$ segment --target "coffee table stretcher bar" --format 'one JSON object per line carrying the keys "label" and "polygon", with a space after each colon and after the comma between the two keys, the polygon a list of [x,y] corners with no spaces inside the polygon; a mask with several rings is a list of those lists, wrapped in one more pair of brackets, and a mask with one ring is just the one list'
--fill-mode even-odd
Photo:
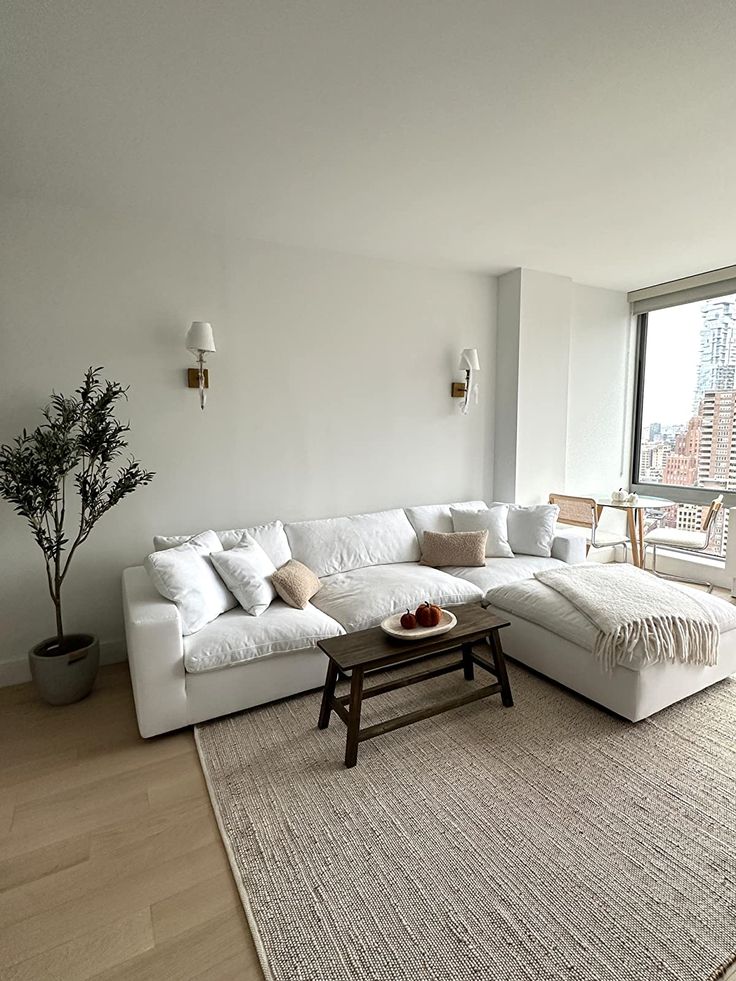
{"label": "coffee table stretcher bar", "polygon": [[[498,630],[509,624],[471,603],[459,611],[467,611],[470,623],[463,623],[460,614],[457,627],[448,633],[420,644],[393,640],[376,628],[343,637],[327,639],[319,644],[329,659],[318,724],[319,729],[328,728],[331,712],[335,712],[347,727],[345,766],[356,766],[359,743],[418,721],[426,719],[471,702],[500,693],[504,707],[514,706]],[[363,699],[373,697],[462,669],[465,680],[473,680],[476,665],[497,678],[494,683],[446,700],[361,729],[360,722]],[[413,660],[460,649],[461,658],[446,664],[363,689],[365,673],[385,667],[403,665]],[[335,696],[338,673],[352,671],[350,691],[347,695]],[[490,647],[491,661],[474,647],[482,641],[487,651]],[[349,637],[353,651],[344,650]]]}

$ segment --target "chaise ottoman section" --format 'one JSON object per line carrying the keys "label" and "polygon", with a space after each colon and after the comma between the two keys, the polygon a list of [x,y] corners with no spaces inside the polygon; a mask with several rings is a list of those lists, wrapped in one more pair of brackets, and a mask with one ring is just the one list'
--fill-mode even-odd
{"label": "chaise ottoman section", "polygon": [[[636,648],[629,660],[608,672],[593,654],[596,630],[592,623],[560,594],[533,578],[491,590],[485,599],[491,609],[510,620],[511,626],[504,635],[504,650],[507,655],[631,721],[639,721],[670,705],[736,673],[736,607],[720,598],[697,591],[697,598],[713,614],[720,631],[718,664],[711,666],[674,662],[645,663]],[[671,584],[686,593],[693,591],[683,584]]]}

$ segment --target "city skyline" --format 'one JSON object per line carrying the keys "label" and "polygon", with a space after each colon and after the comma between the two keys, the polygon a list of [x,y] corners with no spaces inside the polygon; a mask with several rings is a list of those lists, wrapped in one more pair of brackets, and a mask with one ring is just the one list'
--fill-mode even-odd
{"label": "city skyline", "polygon": [[668,427],[686,423],[692,414],[693,402],[697,381],[699,338],[702,325],[702,301],[652,312],[648,315],[647,334],[647,355],[646,374],[642,414],[643,428],[655,422]]}
{"label": "city skyline", "polygon": [[[681,487],[699,487],[716,492],[736,489],[736,295],[730,294],[708,300],[653,312],[648,317],[647,341],[638,476],[639,482]],[[698,531],[701,525],[703,510],[702,505],[678,504],[667,509],[662,518],[664,524],[685,531]],[[723,511],[717,518],[709,551],[722,556],[728,533],[727,513]]]}
{"label": "city skyline", "polygon": [[[706,311],[725,302],[734,304],[733,312],[736,316],[736,294],[729,294],[711,301],[701,301],[651,312],[648,316],[646,373],[642,411],[642,430],[656,422],[667,428],[685,425],[698,410],[694,401],[698,386],[698,377],[701,366],[699,355]],[[718,359],[719,366],[734,365],[736,361],[736,335],[729,351],[723,351]],[[734,380],[732,376],[730,382],[712,386],[715,388],[734,388]]]}

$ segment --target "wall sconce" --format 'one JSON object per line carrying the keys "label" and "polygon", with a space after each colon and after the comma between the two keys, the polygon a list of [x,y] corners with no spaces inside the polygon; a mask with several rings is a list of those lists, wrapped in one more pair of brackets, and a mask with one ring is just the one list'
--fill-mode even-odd
{"label": "wall sconce", "polygon": [[462,350],[459,361],[458,370],[465,371],[466,378],[465,383],[452,383],[451,394],[453,398],[464,398],[461,407],[462,414],[467,415],[469,410],[471,395],[476,405],[478,402],[478,385],[472,383],[472,372],[480,370],[477,348],[471,348]]}
{"label": "wall sconce", "polygon": [[209,377],[208,370],[204,367],[206,354],[216,352],[212,327],[210,323],[204,322],[192,322],[186,336],[185,346],[195,357],[197,361],[197,367],[188,369],[187,374],[187,383],[189,388],[195,388],[199,389],[200,406],[203,411],[206,403],[206,395],[205,391],[209,386]]}

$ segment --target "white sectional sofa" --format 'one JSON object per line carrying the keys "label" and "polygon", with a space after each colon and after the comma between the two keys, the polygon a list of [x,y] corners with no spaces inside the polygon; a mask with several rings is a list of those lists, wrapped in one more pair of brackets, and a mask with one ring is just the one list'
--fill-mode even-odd
{"label": "white sectional sofa", "polygon": [[[326,657],[316,646],[318,640],[375,625],[387,616],[429,600],[445,607],[483,600],[491,588],[527,578],[542,569],[585,560],[585,545],[578,536],[562,533],[553,540],[551,557],[526,556],[487,559],[485,567],[437,569],[419,564],[421,535],[426,531],[452,532],[451,508],[475,510],[487,507],[482,501],[434,505],[286,524],[276,521],[266,525],[217,533],[225,549],[235,546],[246,529],[278,567],[293,556],[319,575],[322,587],[305,610],[296,610],[277,600],[258,618],[236,607],[192,635],[183,638],[178,608],[158,594],[142,565],[124,570],[123,597],[127,646],[140,734],[148,737],[321,686],[325,679]],[[154,539],[155,549],[174,547],[190,535]]]}

